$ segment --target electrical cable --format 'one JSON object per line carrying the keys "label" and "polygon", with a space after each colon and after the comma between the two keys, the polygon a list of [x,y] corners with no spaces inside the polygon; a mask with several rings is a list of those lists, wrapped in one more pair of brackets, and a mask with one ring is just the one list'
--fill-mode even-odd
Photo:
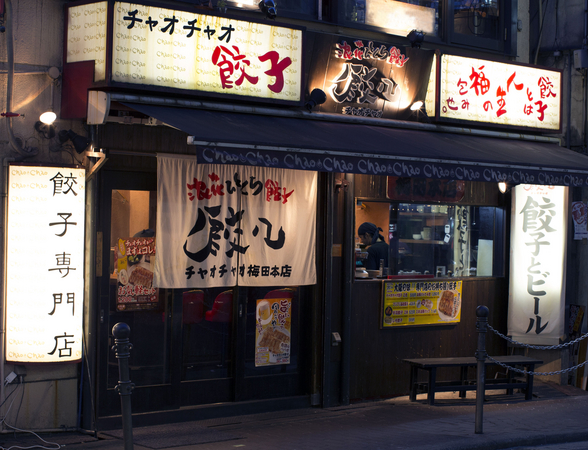
{"label": "electrical cable", "polygon": [[[37,444],[29,446],[24,446],[14,445],[6,448],[0,445],[0,450],[27,450],[32,449],[39,448],[47,450],[60,450],[63,446],[57,443],[47,441],[33,431],[20,429],[7,423],[6,418],[12,407],[16,398],[15,396],[12,400],[6,412],[5,417],[0,420],[0,423],[4,423],[8,427],[16,431],[32,434],[44,443],[49,445],[53,447]],[[21,381],[16,389],[12,393],[7,396],[5,400],[2,404],[14,393],[20,389],[22,389],[21,402],[21,406],[24,395],[24,385]]]}

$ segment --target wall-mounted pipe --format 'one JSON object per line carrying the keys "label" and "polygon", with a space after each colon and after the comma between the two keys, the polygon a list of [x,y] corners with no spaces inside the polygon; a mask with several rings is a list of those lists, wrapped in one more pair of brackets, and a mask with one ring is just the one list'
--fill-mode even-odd
{"label": "wall-mounted pipe", "polygon": [[[6,112],[12,112],[14,72],[14,50],[12,9],[11,0],[5,0],[5,17],[6,39],[7,61],[8,66],[6,92]],[[27,157],[31,157],[38,154],[38,148],[23,148],[19,142],[15,138],[12,127],[12,117],[6,117],[6,125],[10,146],[21,155]]]}

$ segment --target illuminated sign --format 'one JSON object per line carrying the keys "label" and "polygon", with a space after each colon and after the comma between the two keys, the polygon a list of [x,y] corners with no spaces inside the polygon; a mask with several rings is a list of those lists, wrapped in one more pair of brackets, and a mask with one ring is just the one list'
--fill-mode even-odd
{"label": "illuminated sign", "polygon": [[458,323],[461,318],[462,288],[462,281],[439,281],[423,279],[422,281],[385,281],[384,285],[381,312],[381,328],[405,326],[441,324],[451,324]]}
{"label": "illuminated sign", "polygon": [[518,185],[514,189],[512,208],[510,278],[508,324],[508,333],[515,341],[531,344],[550,345],[557,344],[564,332],[565,282],[565,267],[568,187],[559,186]]}
{"label": "illuminated sign", "polygon": [[85,5],[73,6],[68,9],[67,54],[66,58],[68,63],[92,60],[95,61],[95,70],[94,81],[101,81],[106,79],[106,63],[107,1],[89,4]]}
{"label": "illuminated sign", "polygon": [[320,88],[328,95],[325,103],[314,108],[320,112],[379,118],[406,119],[413,112],[408,109],[417,100],[424,101],[430,66],[435,53],[366,40],[339,37],[335,35],[320,35],[315,41],[316,55],[313,59],[308,84],[313,88]]}
{"label": "illuminated sign", "polygon": [[[301,100],[302,50],[302,30],[255,23],[215,16],[125,2],[115,2],[112,20],[112,67],[109,81],[207,92],[212,93],[259,97],[277,100],[297,102]],[[102,28],[96,29],[97,24],[106,23],[106,8],[100,3],[69,8],[69,17],[67,45],[67,62],[96,59],[95,80],[100,80],[103,67],[100,63],[103,59]]]}
{"label": "illuminated sign", "polygon": [[436,10],[432,8],[394,1],[384,0],[368,0],[366,7],[366,23],[386,29],[391,34],[406,36],[412,29],[418,29],[428,35],[436,35],[435,22]]}
{"label": "illuminated sign", "polygon": [[6,276],[6,360],[12,362],[68,362],[80,360],[82,353],[82,331],[84,282],[85,169],[11,165],[9,176]]}
{"label": "illuminated sign", "polygon": [[440,118],[455,119],[521,127],[529,127],[553,130],[560,130],[561,73],[557,71],[541,69],[534,67],[501,63],[477,59],[460,57],[451,55],[442,55],[440,74]]}

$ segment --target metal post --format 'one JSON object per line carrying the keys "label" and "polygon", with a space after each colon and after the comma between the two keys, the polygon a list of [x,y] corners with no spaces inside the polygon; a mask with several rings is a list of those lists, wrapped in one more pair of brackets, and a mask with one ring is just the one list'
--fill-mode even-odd
{"label": "metal post", "polygon": [[113,326],[112,332],[115,338],[115,344],[112,348],[116,353],[116,358],[118,359],[119,371],[119,380],[116,389],[121,397],[121,411],[123,428],[124,446],[124,450],[133,450],[132,420],[131,403],[131,395],[134,385],[129,378],[129,366],[128,362],[132,345],[129,341],[130,327],[125,323],[120,322]]}
{"label": "metal post", "polygon": [[483,434],[483,405],[485,393],[485,363],[487,355],[485,344],[489,311],[486,306],[478,306],[476,310],[477,321],[476,322],[476,326],[478,333],[478,344],[476,353],[477,365],[477,379],[476,402],[475,425],[475,434]]}

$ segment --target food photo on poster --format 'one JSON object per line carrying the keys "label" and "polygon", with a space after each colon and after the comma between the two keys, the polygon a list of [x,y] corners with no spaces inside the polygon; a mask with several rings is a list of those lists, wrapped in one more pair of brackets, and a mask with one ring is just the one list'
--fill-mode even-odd
{"label": "food photo on poster", "polygon": [[158,289],[153,286],[153,276],[155,253],[155,237],[135,237],[133,238],[119,239],[115,254],[116,260],[117,289],[116,302],[118,311],[129,311],[151,309],[158,309]]}
{"label": "food photo on poster", "polygon": [[276,298],[274,299],[262,299],[257,301],[256,312],[256,324],[255,367],[271,365],[290,364],[291,332],[291,314],[292,300],[289,298]]}

